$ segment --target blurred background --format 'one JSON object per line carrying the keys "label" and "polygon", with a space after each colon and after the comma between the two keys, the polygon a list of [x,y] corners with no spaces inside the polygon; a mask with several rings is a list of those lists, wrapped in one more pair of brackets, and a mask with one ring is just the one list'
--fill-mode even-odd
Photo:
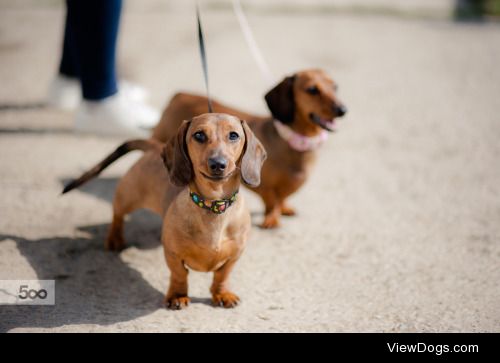
{"label": "blurred background", "polygon": [[[500,13],[500,1],[496,0],[310,0],[277,0],[272,2],[261,0],[246,0],[243,5],[258,43],[277,80],[286,74],[305,67],[330,67],[336,70],[342,61],[349,62],[349,53],[337,56],[338,42],[350,42],[354,51],[356,46],[356,33],[346,36],[334,30],[336,25],[330,18],[342,20],[375,15],[388,19],[410,22],[419,19],[435,24],[439,21],[456,20],[476,24],[480,22],[496,22]],[[195,33],[192,31],[194,2],[167,0],[126,0],[124,4],[119,35],[118,69],[120,78],[132,79],[152,91],[152,101],[156,107],[163,106],[175,90],[182,89],[204,92]],[[61,51],[65,12],[64,2],[60,0],[0,0],[2,12],[2,33],[6,43],[4,49],[16,50],[2,53],[2,81],[15,86],[21,83],[17,72],[13,72],[11,67],[22,69],[27,79],[34,77],[39,81],[22,91],[24,101],[43,102],[48,87],[57,70]],[[211,82],[215,95],[231,103],[247,103],[249,107],[265,107],[261,98],[249,99],[242,95],[250,87],[262,94],[269,88],[260,74],[243,38],[229,0],[206,0],[201,2],[205,17]],[[0,99],[3,104],[15,103],[21,100],[11,87],[0,90]],[[238,79],[239,86],[229,89],[226,79]],[[30,65],[34,56],[37,61],[37,68]],[[239,77],[243,68],[248,77]],[[281,56],[274,56],[277,47]],[[356,32],[358,27],[353,26],[352,31]],[[384,50],[390,53],[394,48]],[[308,22],[315,23],[310,28]]]}
{"label": "blurred background", "polygon": [[[233,276],[233,284],[245,303],[233,311],[213,310],[207,303],[209,274],[192,274],[190,281],[195,304],[179,314],[162,310],[160,304],[169,277],[159,240],[160,220],[149,213],[135,213],[127,226],[126,237],[132,246],[119,255],[105,254],[101,247],[111,216],[110,202],[116,181],[140,155],[128,155],[87,187],[58,198],[63,183],[90,167],[124,140],[73,134],[74,113],[46,107],[47,90],[59,67],[65,14],[62,0],[0,0],[0,279],[56,278],[57,304],[54,308],[0,307],[0,331],[498,331],[500,326],[500,174],[498,159],[500,155],[499,97],[500,93],[500,1],[432,0],[241,0],[248,22],[276,80],[305,68],[324,68],[339,85],[339,97],[350,110],[321,152],[311,179],[290,201],[301,212],[297,217],[283,220],[283,228],[271,232],[255,228],[247,249]],[[175,91],[205,92],[196,36],[194,1],[152,0],[125,0],[119,37],[118,74],[150,90],[149,102],[161,111]],[[212,94],[217,99],[253,113],[268,114],[263,96],[270,87],[259,71],[246,44],[229,1],[200,1],[206,40]],[[255,225],[262,221],[262,202],[246,191]]]}

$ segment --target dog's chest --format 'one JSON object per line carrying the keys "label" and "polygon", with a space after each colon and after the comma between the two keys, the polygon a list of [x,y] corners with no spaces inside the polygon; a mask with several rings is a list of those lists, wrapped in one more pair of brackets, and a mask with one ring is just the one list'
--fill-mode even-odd
{"label": "dog's chest", "polygon": [[316,160],[316,156],[314,152],[301,153],[295,152],[290,152],[280,158],[278,154],[271,156],[268,165],[264,164],[268,168],[272,168],[274,172],[279,172],[286,175],[288,177],[298,180],[302,180],[307,178]]}
{"label": "dog's chest", "polygon": [[200,225],[194,224],[188,228],[190,230],[189,237],[189,244],[185,256],[184,262],[191,269],[199,271],[214,271],[221,267],[224,263],[234,255],[238,243],[232,234],[230,226],[222,225]]}
{"label": "dog's chest", "polygon": [[282,164],[280,169],[277,169],[282,173],[280,173],[283,180],[285,180],[289,183],[296,184],[302,184],[309,176],[312,164],[311,162],[303,162],[295,160],[288,160],[288,162]]}
{"label": "dog's chest", "polygon": [[234,248],[231,245],[235,242],[232,240],[224,240],[219,243],[210,243],[209,241],[197,240],[192,243],[190,250],[185,256],[184,263],[190,268],[194,270],[204,272],[215,271],[225,264],[232,256]]}

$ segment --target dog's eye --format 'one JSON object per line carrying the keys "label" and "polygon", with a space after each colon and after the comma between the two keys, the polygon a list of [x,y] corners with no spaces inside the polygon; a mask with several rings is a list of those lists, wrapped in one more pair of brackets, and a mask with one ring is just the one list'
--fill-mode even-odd
{"label": "dog's eye", "polygon": [[238,133],[236,132],[230,132],[229,135],[229,140],[234,141],[238,140],[240,137]]}
{"label": "dog's eye", "polygon": [[204,143],[207,139],[205,132],[199,131],[193,134],[193,138],[198,142],[200,143]]}
{"label": "dog's eye", "polygon": [[306,92],[312,95],[316,95],[319,94],[319,90],[317,86],[311,86],[306,89]]}

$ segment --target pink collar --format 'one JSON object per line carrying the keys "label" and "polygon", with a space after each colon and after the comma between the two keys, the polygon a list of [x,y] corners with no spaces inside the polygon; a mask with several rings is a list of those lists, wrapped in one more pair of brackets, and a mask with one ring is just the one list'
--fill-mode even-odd
{"label": "pink collar", "polygon": [[275,120],[273,122],[276,129],[281,138],[287,142],[291,148],[297,151],[302,152],[314,150],[320,147],[328,138],[328,131],[323,130],[317,135],[313,137],[308,137],[296,132],[286,125],[279,121]]}

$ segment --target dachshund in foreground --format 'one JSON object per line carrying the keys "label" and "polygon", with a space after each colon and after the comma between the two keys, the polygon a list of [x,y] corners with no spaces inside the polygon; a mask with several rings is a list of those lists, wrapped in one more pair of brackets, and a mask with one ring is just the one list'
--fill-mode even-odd
{"label": "dachshund in foreground", "polygon": [[[306,70],[286,78],[265,95],[265,99],[273,117],[262,117],[246,113],[226,106],[220,103],[213,102],[214,111],[231,114],[246,120],[257,137],[263,144],[268,154],[268,159],[263,167],[261,184],[253,190],[260,195],[265,205],[265,216],[262,228],[273,228],[279,226],[280,215],[295,216],[295,211],[288,205],[286,199],[303,185],[309,176],[316,157],[316,151],[327,138],[329,132],[334,131],[336,118],[344,115],[347,111],[336,95],[337,86],[325,72],[320,70]],[[206,108],[207,101],[206,97],[183,93],[179,93],[173,97],[153,132],[152,138],[164,142],[174,135],[181,120],[188,119],[201,112]]]}
{"label": "dachshund in foreground", "polygon": [[237,306],[239,297],[229,290],[228,283],[229,275],[244,249],[251,225],[249,213],[242,195],[238,193],[241,180],[253,188],[259,185],[262,165],[266,157],[265,149],[245,122],[233,116],[212,113],[198,116],[183,122],[173,137],[165,144],[152,140],[133,140],[123,144],[99,164],[66,186],[63,193],[70,191],[94,177],[115,160],[132,150],[144,150],[144,154],[131,168],[119,182],[113,202],[113,219],[106,242],[106,249],[119,250],[124,247],[123,224],[125,215],[139,208],[147,208],[163,217],[162,239],[166,261],[171,272],[169,289],[164,300],[168,308],[181,309],[189,304],[188,289],[188,267],[194,270],[214,273],[211,291],[213,305],[228,308]]}

